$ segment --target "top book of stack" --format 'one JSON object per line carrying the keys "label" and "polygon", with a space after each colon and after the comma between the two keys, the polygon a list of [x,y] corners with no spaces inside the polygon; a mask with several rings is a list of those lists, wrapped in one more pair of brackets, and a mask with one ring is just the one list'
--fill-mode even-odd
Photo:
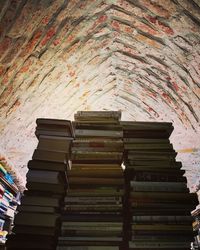
{"label": "top book of stack", "polygon": [[87,123],[96,123],[94,124],[101,123],[119,123],[119,122],[121,119],[121,111],[79,111],[74,115],[74,119],[76,122]]}
{"label": "top book of stack", "polygon": [[125,121],[121,121],[120,124],[123,128],[124,136],[126,142],[126,138],[137,138],[156,139],[168,139],[170,136],[173,130],[173,126],[172,123],[166,122],[145,122]]}
{"label": "top book of stack", "polygon": [[37,128],[36,126],[36,131],[35,133],[37,138],[39,139],[40,136],[55,136],[64,137],[68,137],[72,139],[74,137],[74,133],[71,125],[71,121],[67,120],[55,119],[51,119],[39,118],[36,120]]}

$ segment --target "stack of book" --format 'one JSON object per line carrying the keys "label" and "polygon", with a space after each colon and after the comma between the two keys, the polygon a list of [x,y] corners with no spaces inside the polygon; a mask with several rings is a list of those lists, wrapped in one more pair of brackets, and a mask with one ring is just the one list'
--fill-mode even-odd
{"label": "stack of book", "polygon": [[12,177],[8,172],[6,169],[5,163],[1,162],[0,163],[0,245],[4,245],[6,241],[6,237],[9,232],[10,232],[10,228],[12,227],[13,220],[15,215],[15,211],[17,206],[17,199],[19,190],[18,189],[14,182]]}
{"label": "stack of book", "polygon": [[193,224],[193,230],[195,233],[194,242],[192,244],[192,250],[195,250],[200,249],[200,205],[198,205],[195,210],[192,211],[192,216],[194,220],[192,226]]}
{"label": "stack of book", "polygon": [[15,216],[13,232],[9,237],[7,243],[7,249],[55,249],[57,244],[57,240],[60,228],[60,210],[67,188],[67,177],[66,172],[69,167],[68,162],[70,155],[70,147],[73,137],[73,132],[71,122],[66,120],[44,119],[37,119],[36,135],[39,141],[38,145],[33,154],[32,160],[28,162],[27,184],[26,186],[28,190],[25,191],[21,200],[21,204],[18,208],[18,214]]}
{"label": "stack of book", "polygon": [[119,122],[122,113],[113,111],[107,112],[102,112],[98,111],[90,112],[82,112],[75,113],[75,120],[74,124],[75,138],[72,148],[72,167],[68,174],[69,180],[69,187],[67,195],[65,199],[65,212],[63,216],[62,230],[62,235],[59,239],[57,250],[78,250],[82,249],[87,250],[118,250],[123,240],[123,215],[122,217],[124,185],[123,170],[121,167],[123,156],[123,132]]}
{"label": "stack of book", "polygon": [[168,249],[173,250],[178,249],[185,250],[190,248],[193,235],[192,228],[192,220],[190,212],[198,203],[197,194],[190,194],[186,184],[186,180],[183,176],[184,172],[181,168],[181,163],[175,160],[176,154],[169,140],[169,136],[173,130],[172,123],[136,122],[122,121],[121,123],[124,131],[125,164],[126,170],[126,179],[129,184],[129,191],[130,216],[131,226],[130,224],[131,237],[129,243],[129,249]]}

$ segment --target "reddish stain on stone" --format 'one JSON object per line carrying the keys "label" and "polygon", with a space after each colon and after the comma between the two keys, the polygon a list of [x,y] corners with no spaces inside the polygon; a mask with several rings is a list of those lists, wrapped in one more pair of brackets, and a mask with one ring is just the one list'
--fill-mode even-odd
{"label": "reddish stain on stone", "polygon": [[69,74],[71,77],[75,76],[75,71],[70,71]]}
{"label": "reddish stain on stone", "polygon": [[148,106],[148,110],[151,114],[152,112],[158,119],[159,115],[153,108],[149,107]]}
{"label": "reddish stain on stone", "polygon": [[25,73],[29,70],[29,66],[30,67],[32,63],[29,61],[29,62],[22,67],[21,66],[20,73]]}
{"label": "reddish stain on stone", "polygon": [[8,74],[6,73],[1,83],[3,83],[1,84],[6,86],[9,80]]}
{"label": "reddish stain on stone", "polygon": [[43,18],[42,21],[43,24],[48,24],[49,21],[49,17],[47,16]]}
{"label": "reddish stain on stone", "polygon": [[42,32],[40,29],[39,32],[38,30],[30,41],[29,41],[21,55],[21,56],[25,56],[29,53],[32,52],[32,51],[34,47],[38,41],[42,34]]}
{"label": "reddish stain on stone", "polygon": [[178,91],[179,91],[179,87],[177,83],[173,82],[172,83],[172,84],[175,90]]}
{"label": "reddish stain on stone", "polygon": [[13,86],[11,85],[9,85],[2,94],[1,97],[1,101],[4,102],[7,98],[7,97],[11,95],[13,91]]}
{"label": "reddish stain on stone", "polygon": [[68,42],[71,42],[74,38],[74,36],[70,35],[69,35],[67,39]]}
{"label": "reddish stain on stone", "polygon": [[102,23],[106,21],[108,17],[106,16],[108,15],[103,15],[101,16],[94,22],[92,26],[88,31],[88,33],[93,31],[95,27]]}
{"label": "reddish stain on stone", "polygon": [[157,18],[155,17],[149,16],[147,17],[150,22],[156,24],[157,20]]}
{"label": "reddish stain on stone", "polygon": [[0,68],[0,76],[2,76],[6,69],[6,67],[1,65]]}
{"label": "reddish stain on stone", "polygon": [[116,30],[120,30],[120,26],[118,22],[114,20],[113,22],[112,20],[112,27],[116,29]]}
{"label": "reddish stain on stone", "polygon": [[102,15],[104,16],[100,16],[98,19],[98,23],[102,23],[106,21],[108,17],[106,16],[108,15]]}
{"label": "reddish stain on stone", "polygon": [[147,37],[140,34],[138,34],[134,37],[137,39],[142,42],[144,42],[151,46],[155,47],[156,48],[160,48],[161,46],[159,43]]}
{"label": "reddish stain on stone", "polygon": [[166,93],[162,93],[162,95],[167,101],[167,102],[171,103],[171,99]]}
{"label": "reddish stain on stone", "polygon": [[184,85],[182,88],[185,92],[187,89]]}
{"label": "reddish stain on stone", "polygon": [[166,17],[164,18],[169,18],[170,16],[170,15],[169,11],[159,4],[160,1],[144,0],[140,0],[141,4],[142,4],[146,7],[152,12],[159,16]]}
{"label": "reddish stain on stone", "polygon": [[21,104],[19,100],[17,99],[11,107],[8,112],[9,114],[17,109],[20,105]]}
{"label": "reddish stain on stone", "polygon": [[0,44],[0,53],[1,55],[8,49],[11,44],[12,39],[8,37],[5,37]]}
{"label": "reddish stain on stone", "polygon": [[55,47],[56,46],[60,44],[60,40],[59,39],[55,39],[53,43]]}
{"label": "reddish stain on stone", "polygon": [[134,30],[130,27],[126,27],[125,30],[125,32],[130,33],[132,33],[132,30]]}
{"label": "reddish stain on stone", "polygon": [[169,35],[173,35],[174,33],[174,32],[171,28],[160,21],[155,17],[149,16],[147,17],[150,22],[158,26],[159,26],[160,29],[164,32]]}
{"label": "reddish stain on stone", "polygon": [[47,32],[45,36],[41,42],[42,47],[43,46],[46,45],[47,42],[55,35],[56,31],[54,27],[50,28]]}
{"label": "reddish stain on stone", "polygon": [[167,78],[166,76],[166,80],[170,81],[171,79],[171,77],[169,75]]}
{"label": "reddish stain on stone", "polygon": [[144,24],[140,24],[139,26],[138,24],[138,28],[142,29],[140,30],[144,30],[144,31],[149,33],[153,35],[157,35],[160,33],[155,30]]}
{"label": "reddish stain on stone", "polygon": [[163,31],[167,34],[170,35],[174,35],[174,31],[171,29],[173,28],[171,28],[168,26],[167,26],[160,22],[158,22],[158,23]]}
{"label": "reddish stain on stone", "polygon": [[15,107],[21,106],[19,105],[21,104],[19,100],[16,100],[16,102],[14,104]]}
{"label": "reddish stain on stone", "polygon": [[152,92],[147,91],[149,96],[154,97],[156,98],[157,96],[157,94]]}

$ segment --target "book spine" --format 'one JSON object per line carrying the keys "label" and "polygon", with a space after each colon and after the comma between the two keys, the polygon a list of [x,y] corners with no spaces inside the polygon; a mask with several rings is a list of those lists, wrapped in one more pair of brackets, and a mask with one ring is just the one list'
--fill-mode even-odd
{"label": "book spine", "polygon": [[112,130],[114,131],[108,130],[109,131],[103,130],[93,130],[79,129],[75,129],[75,133],[76,137],[98,137],[98,136],[102,137],[106,137],[121,138],[123,137],[123,131],[116,131]]}
{"label": "book spine", "polygon": [[189,191],[186,184],[185,183],[169,182],[164,183],[160,182],[145,182],[131,181],[130,184],[132,188],[133,191],[142,191],[155,192],[153,191],[160,192],[180,192]]}
{"label": "book spine", "polygon": [[132,216],[132,221],[136,222],[135,223],[139,222],[137,223],[152,222],[164,222],[183,223],[187,222],[191,223],[192,221],[192,217],[190,216]]}

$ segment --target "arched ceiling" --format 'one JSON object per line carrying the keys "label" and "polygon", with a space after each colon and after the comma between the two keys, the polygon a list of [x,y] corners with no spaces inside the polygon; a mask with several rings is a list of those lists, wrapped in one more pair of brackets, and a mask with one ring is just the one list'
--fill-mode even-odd
{"label": "arched ceiling", "polygon": [[199,125],[200,109],[200,0],[194,0],[68,0],[1,0],[0,5],[0,99],[0,150],[16,167],[24,179],[27,170],[26,165],[38,143],[34,135],[36,117],[41,117],[73,119],[73,114],[78,110],[122,110],[122,120],[165,121],[172,121],[175,129],[171,138],[175,148],[179,153],[177,159],[183,162],[192,192],[200,179],[200,129]]}

